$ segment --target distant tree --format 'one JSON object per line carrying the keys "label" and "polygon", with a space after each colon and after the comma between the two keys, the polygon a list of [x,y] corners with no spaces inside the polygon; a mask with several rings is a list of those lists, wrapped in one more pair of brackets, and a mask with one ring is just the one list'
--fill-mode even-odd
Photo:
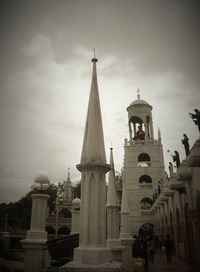
{"label": "distant tree", "polygon": [[81,198],[81,182],[80,181],[75,185],[77,186],[73,187],[73,192],[74,198]]}
{"label": "distant tree", "polygon": [[56,198],[57,196],[58,186],[54,184],[50,184],[48,188],[42,191],[36,188],[27,193],[26,195],[19,200],[13,203],[1,203],[0,206],[0,230],[4,230],[6,214],[7,216],[7,230],[9,231],[13,231],[27,229],[30,227],[31,213],[32,202],[31,195],[34,193],[41,193],[48,194],[49,196],[48,202],[49,212],[51,213],[55,208]]}

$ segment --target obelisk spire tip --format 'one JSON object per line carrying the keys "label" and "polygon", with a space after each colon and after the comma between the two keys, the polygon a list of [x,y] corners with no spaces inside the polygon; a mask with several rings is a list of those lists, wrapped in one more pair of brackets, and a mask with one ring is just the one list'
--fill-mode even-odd
{"label": "obelisk spire tip", "polygon": [[95,55],[95,48],[93,48],[94,56],[91,61],[93,62],[97,62],[98,60]]}

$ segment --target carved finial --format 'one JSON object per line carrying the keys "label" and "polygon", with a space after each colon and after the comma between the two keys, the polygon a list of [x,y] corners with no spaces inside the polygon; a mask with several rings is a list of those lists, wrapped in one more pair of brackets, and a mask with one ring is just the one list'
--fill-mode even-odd
{"label": "carved finial", "polygon": [[136,91],[138,93],[137,96],[138,100],[140,100],[140,91],[141,91],[138,87]]}

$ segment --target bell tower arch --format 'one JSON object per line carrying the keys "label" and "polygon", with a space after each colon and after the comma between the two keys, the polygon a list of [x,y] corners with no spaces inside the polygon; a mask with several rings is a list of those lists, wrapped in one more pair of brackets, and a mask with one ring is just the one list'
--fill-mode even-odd
{"label": "bell tower arch", "polygon": [[[148,104],[145,100],[141,100],[139,95],[138,93],[137,99],[130,104],[127,109],[128,113],[128,114],[129,136],[130,140],[146,140],[144,141],[154,140],[153,122],[152,119],[152,106]],[[139,89],[138,92],[139,94]]]}

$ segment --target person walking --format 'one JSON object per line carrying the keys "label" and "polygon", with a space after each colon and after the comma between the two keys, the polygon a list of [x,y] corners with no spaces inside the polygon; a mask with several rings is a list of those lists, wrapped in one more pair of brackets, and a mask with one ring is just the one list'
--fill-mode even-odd
{"label": "person walking", "polygon": [[173,243],[170,237],[170,235],[167,235],[165,240],[164,243],[165,250],[166,254],[167,262],[171,262],[171,258],[172,254]]}
{"label": "person walking", "polygon": [[152,262],[154,261],[155,245],[155,241],[151,236],[148,242],[148,251],[149,261]]}

